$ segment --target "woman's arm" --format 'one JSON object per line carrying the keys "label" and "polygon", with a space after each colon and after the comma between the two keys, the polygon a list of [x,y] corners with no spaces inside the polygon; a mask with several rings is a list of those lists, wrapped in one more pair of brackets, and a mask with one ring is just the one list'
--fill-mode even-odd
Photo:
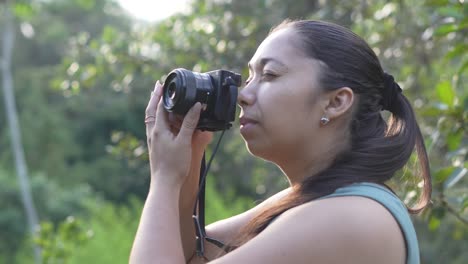
{"label": "woman's arm", "polygon": [[[193,134],[191,140],[191,152],[190,167],[188,175],[185,180],[180,191],[179,202],[179,210],[181,237],[184,251],[184,255],[187,260],[192,256],[195,251],[195,231],[192,218],[193,208],[196,199],[196,195],[198,190],[201,162],[206,146],[212,141],[212,133],[205,131],[204,132],[196,130]],[[146,133],[148,141],[148,149],[152,150],[151,140],[156,118],[155,114],[158,103],[160,101],[162,90],[162,85],[158,81],[155,86],[155,89],[151,97],[146,110],[146,114],[147,118],[145,119],[146,127]],[[178,116],[172,113],[166,113],[167,119],[167,124],[169,129],[173,135],[177,135],[179,133],[183,120],[183,116]]]}
{"label": "woman's arm", "polygon": [[362,197],[337,197],[311,202],[286,211],[261,233],[242,246],[220,258],[209,263],[216,264],[228,264],[241,263],[245,264],[262,263],[276,264],[285,263],[332,263],[369,264],[373,263],[388,264],[401,264],[406,263],[405,254],[405,241],[398,224],[389,211],[376,201]]}
{"label": "woman's arm", "polygon": [[[137,232],[133,245],[130,257],[130,263],[138,264],[153,263],[186,263],[183,251],[181,237],[178,205],[179,203],[179,193],[167,188],[166,184],[153,181],[151,184],[150,190],[145,203]],[[172,177],[172,175],[165,175],[162,177]]]}
{"label": "woman's arm", "polygon": [[[211,139],[211,134],[198,131],[195,131],[202,105],[197,104],[189,111],[180,125],[170,121],[171,117],[164,109],[161,101],[162,85],[157,82],[145,112],[146,133],[150,159],[151,179],[150,190],[143,211],[129,261],[133,263],[143,263],[157,260],[173,262],[173,260],[178,261],[180,254],[185,263],[185,254],[189,255],[190,251],[193,229],[189,229],[194,224],[185,224],[192,211],[189,204],[193,204],[198,186],[198,176],[194,169],[199,173],[199,166],[195,165],[200,162],[204,148]],[[169,253],[171,260],[166,259]],[[170,252],[176,252],[173,256]]]}
{"label": "woman's arm", "polygon": [[[240,214],[218,221],[207,226],[206,229],[207,235],[220,241],[225,243],[229,243],[241,229],[245,225],[256,215],[269,205],[276,202],[290,192],[290,187],[284,190],[277,193],[251,209]],[[225,253],[222,249],[208,242],[205,242],[205,257],[209,260],[213,260],[221,256]],[[205,259],[195,256],[190,259],[190,264],[206,263]]]}
{"label": "woman's arm", "polygon": [[185,259],[188,261],[195,253],[196,246],[195,235],[196,237],[195,229],[192,217],[193,212],[193,208],[196,200],[196,196],[199,188],[198,187],[200,175],[201,162],[203,155],[203,150],[192,153],[192,162],[189,175],[187,179],[184,183],[181,190],[179,197],[180,197],[179,204],[179,215],[181,235]]}
{"label": "woman's arm", "polygon": [[273,204],[288,194],[292,190],[289,188],[281,191],[270,197],[261,203],[247,211],[229,218],[222,220],[216,222],[211,224],[206,227],[206,231],[208,236],[215,238],[223,242],[227,242],[231,241],[244,225],[246,225],[251,219],[265,208],[272,204]]}

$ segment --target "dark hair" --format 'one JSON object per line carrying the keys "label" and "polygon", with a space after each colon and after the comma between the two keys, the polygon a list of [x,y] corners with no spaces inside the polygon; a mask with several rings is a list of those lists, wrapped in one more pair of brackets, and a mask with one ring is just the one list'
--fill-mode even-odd
{"label": "dark hair", "polygon": [[[363,39],[344,27],[327,22],[304,20],[294,21],[288,20],[272,29],[271,33],[284,28],[291,28],[299,34],[301,44],[300,48],[308,57],[321,61],[324,67],[321,73],[320,83],[323,89],[332,90],[344,87],[350,87],[356,95],[357,99],[349,129],[350,133],[350,146],[337,156],[329,167],[312,177],[306,177],[303,182],[288,195],[275,204],[264,210],[248,223],[231,245],[238,246],[244,243],[264,230],[272,220],[289,209],[334,192],[338,188],[357,182],[371,182],[379,184],[383,184],[393,176],[397,170],[401,169],[407,162],[416,147],[423,186],[420,199],[416,207],[407,209],[414,214],[420,211],[429,203],[431,192],[431,180],[427,155],[421,133],[412,108],[409,102],[401,92],[394,93],[390,105],[386,105],[386,110],[392,113],[387,123],[382,117],[381,112],[384,100],[389,100],[383,96],[388,94],[384,89],[392,89],[386,80],[389,76],[385,74],[376,55]],[[392,78],[390,83],[399,88]]]}

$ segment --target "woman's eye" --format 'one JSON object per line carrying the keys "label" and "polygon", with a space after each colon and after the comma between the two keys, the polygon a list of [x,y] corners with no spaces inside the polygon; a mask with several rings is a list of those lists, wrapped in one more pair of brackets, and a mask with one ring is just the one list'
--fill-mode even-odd
{"label": "woman's eye", "polygon": [[[271,72],[263,72],[261,76],[261,80],[266,81],[270,81],[279,76],[277,76],[277,75]],[[248,85],[252,80],[254,78],[251,76],[245,81],[244,86]]]}
{"label": "woman's eye", "polygon": [[277,75],[273,73],[269,72],[264,72],[262,75],[262,80],[264,80],[268,81],[273,79],[277,77]]}

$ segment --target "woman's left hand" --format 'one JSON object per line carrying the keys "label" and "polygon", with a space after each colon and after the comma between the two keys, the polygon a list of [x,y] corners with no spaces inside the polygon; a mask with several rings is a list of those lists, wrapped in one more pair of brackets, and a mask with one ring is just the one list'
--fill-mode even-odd
{"label": "woman's left hand", "polygon": [[199,119],[201,108],[201,103],[196,103],[185,116],[183,120],[179,131],[174,131],[171,127],[168,116],[168,112],[164,109],[161,98],[163,87],[158,81],[155,87],[155,91],[152,93],[150,101],[147,107],[145,120],[146,126],[147,141],[150,159],[151,179],[159,184],[166,184],[170,187],[180,188],[184,182],[189,172],[191,162],[192,148],[192,138]]}

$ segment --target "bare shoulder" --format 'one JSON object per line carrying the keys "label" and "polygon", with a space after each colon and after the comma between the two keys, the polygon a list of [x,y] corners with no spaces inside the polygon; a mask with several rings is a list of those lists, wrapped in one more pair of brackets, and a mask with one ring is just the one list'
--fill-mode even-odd
{"label": "bare shoulder", "polygon": [[[283,225],[301,226],[295,230],[302,229],[307,230],[308,237],[304,237],[305,243],[315,243],[320,242],[318,250],[335,254],[333,262],[337,261],[349,263],[405,263],[406,252],[404,238],[398,223],[392,215],[383,205],[369,198],[353,196],[330,198],[308,203],[297,208],[292,209],[284,215]],[[313,237],[318,235],[319,241]],[[337,250],[342,254],[336,254]]]}
{"label": "bare shoulder", "polygon": [[214,262],[217,263],[308,263],[312,260],[317,263],[405,263],[406,250],[404,238],[398,224],[389,211],[379,203],[368,198],[352,196],[331,198],[310,202],[287,211],[256,237],[238,249]]}

